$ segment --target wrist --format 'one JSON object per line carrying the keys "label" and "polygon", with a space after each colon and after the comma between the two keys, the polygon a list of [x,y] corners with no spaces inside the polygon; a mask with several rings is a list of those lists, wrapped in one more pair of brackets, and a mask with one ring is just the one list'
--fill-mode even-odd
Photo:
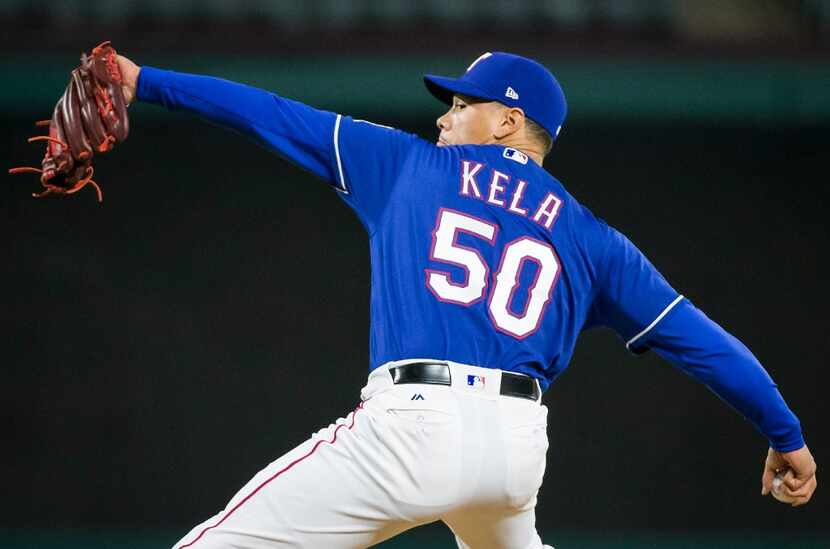
{"label": "wrist", "polygon": [[122,89],[125,99],[128,104],[135,100],[137,92],[139,76],[141,71],[140,67],[124,56],[118,55],[116,59],[121,76],[121,81]]}

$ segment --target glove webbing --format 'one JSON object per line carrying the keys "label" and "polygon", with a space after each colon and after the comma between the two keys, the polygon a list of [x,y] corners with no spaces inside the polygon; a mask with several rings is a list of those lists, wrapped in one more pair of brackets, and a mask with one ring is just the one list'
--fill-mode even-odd
{"label": "glove webbing", "polygon": [[[71,187],[67,188],[52,184],[50,184],[48,179],[41,177],[41,183],[46,190],[38,193],[32,193],[32,197],[39,198],[52,194],[58,194],[69,195],[78,192],[88,184],[90,184],[95,188],[99,202],[103,201],[102,191],[99,186],[92,178],[95,169],[90,165],[85,165],[86,174],[82,178]],[[60,145],[68,150],[69,148],[66,143],[49,135],[32,136],[27,140],[29,143],[41,141],[46,141],[55,143]],[[43,170],[38,168],[26,166],[9,169],[8,174],[30,173],[43,174]],[[48,126],[51,120],[42,120],[35,123],[36,126]],[[79,161],[89,157],[89,153],[83,152],[79,155]]]}

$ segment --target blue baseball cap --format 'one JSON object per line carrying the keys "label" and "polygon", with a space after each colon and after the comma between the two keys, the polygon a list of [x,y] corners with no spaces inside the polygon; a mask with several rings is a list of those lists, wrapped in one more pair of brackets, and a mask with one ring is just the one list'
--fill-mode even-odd
{"label": "blue baseball cap", "polygon": [[527,116],[547,130],[555,140],[566,117],[567,107],[565,97],[559,84],[551,72],[536,61],[513,54],[501,52],[487,52],[478,57],[460,78],[454,78],[432,75],[424,75],[424,81],[427,88],[436,98],[447,104],[452,104],[453,94],[460,94],[476,98],[499,102],[509,107],[521,108]]}

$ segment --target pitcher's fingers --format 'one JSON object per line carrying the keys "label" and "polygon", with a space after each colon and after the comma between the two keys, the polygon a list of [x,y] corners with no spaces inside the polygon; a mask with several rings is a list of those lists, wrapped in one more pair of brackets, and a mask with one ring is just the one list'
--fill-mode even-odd
{"label": "pitcher's fingers", "polygon": [[795,477],[791,478],[785,478],[784,481],[785,486],[791,490],[794,491],[800,490],[812,477],[808,477],[802,479]]}
{"label": "pitcher's fingers", "polygon": [[797,502],[797,498],[790,496],[781,490],[777,491],[772,491],[771,493],[774,499],[782,503],[792,505]]}
{"label": "pitcher's fingers", "polygon": [[782,481],[779,488],[779,491],[791,497],[794,497],[793,493],[801,488],[806,480],[797,479],[793,470],[789,469],[783,475],[779,473],[779,476]]}
{"label": "pitcher's fingers", "polygon": [[784,476],[784,482],[787,487],[794,491],[798,490],[804,486],[811,478],[814,478],[814,473],[809,475],[805,475],[800,477],[790,470],[787,475]]}
{"label": "pitcher's fingers", "polygon": [[[796,489],[799,488],[801,483],[796,479],[794,471],[791,469],[787,469],[783,474],[779,473],[782,479],[782,487],[788,487],[792,489]],[[799,486],[795,486],[796,483]]]}
{"label": "pitcher's fingers", "polygon": [[802,487],[797,490],[790,490],[791,495],[795,497],[804,497],[811,498],[811,497],[817,486],[817,481],[814,475],[805,481]]}
{"label": "pitcher's fingers", "polygon": [[808,479],[800,488],[794,490],[787,485],[783,483],[779,489],[779,491],[789,497],[796,498],[807,496],[811,494],[814,489],[811,482],[810,483]]}
{"label": "pitcher's fingers", "polygon": [[806,496],[795,498],[795,502],[794,500],[790,505],[793,507],[796,507],[801,506],[809,502],[811,495],[810,496]]}
{"label": "pitcher's fingers", "polygon": [[775,476],[774,470],[768,467],[765,467],[762,476],[762,487],[761,494],[765,496],[765,495],[769,494],[772,488],[772,483]]}

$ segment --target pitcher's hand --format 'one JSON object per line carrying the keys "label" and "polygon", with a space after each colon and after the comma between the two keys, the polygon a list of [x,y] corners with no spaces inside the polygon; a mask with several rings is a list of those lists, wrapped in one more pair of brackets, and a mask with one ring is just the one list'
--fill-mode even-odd
{"label": "pitcher's hand", "polygon": [[[771,494],[778,500],[796,507],[807,503],[811,498],[817,486],[816,471],[816,464],[806,444],[798,450],[782,453],[770,448],[766,460],[762,477],[762,495]],[[776,474],[780,475],[783,481],[778,489],[773,490],[773,484]]]}

